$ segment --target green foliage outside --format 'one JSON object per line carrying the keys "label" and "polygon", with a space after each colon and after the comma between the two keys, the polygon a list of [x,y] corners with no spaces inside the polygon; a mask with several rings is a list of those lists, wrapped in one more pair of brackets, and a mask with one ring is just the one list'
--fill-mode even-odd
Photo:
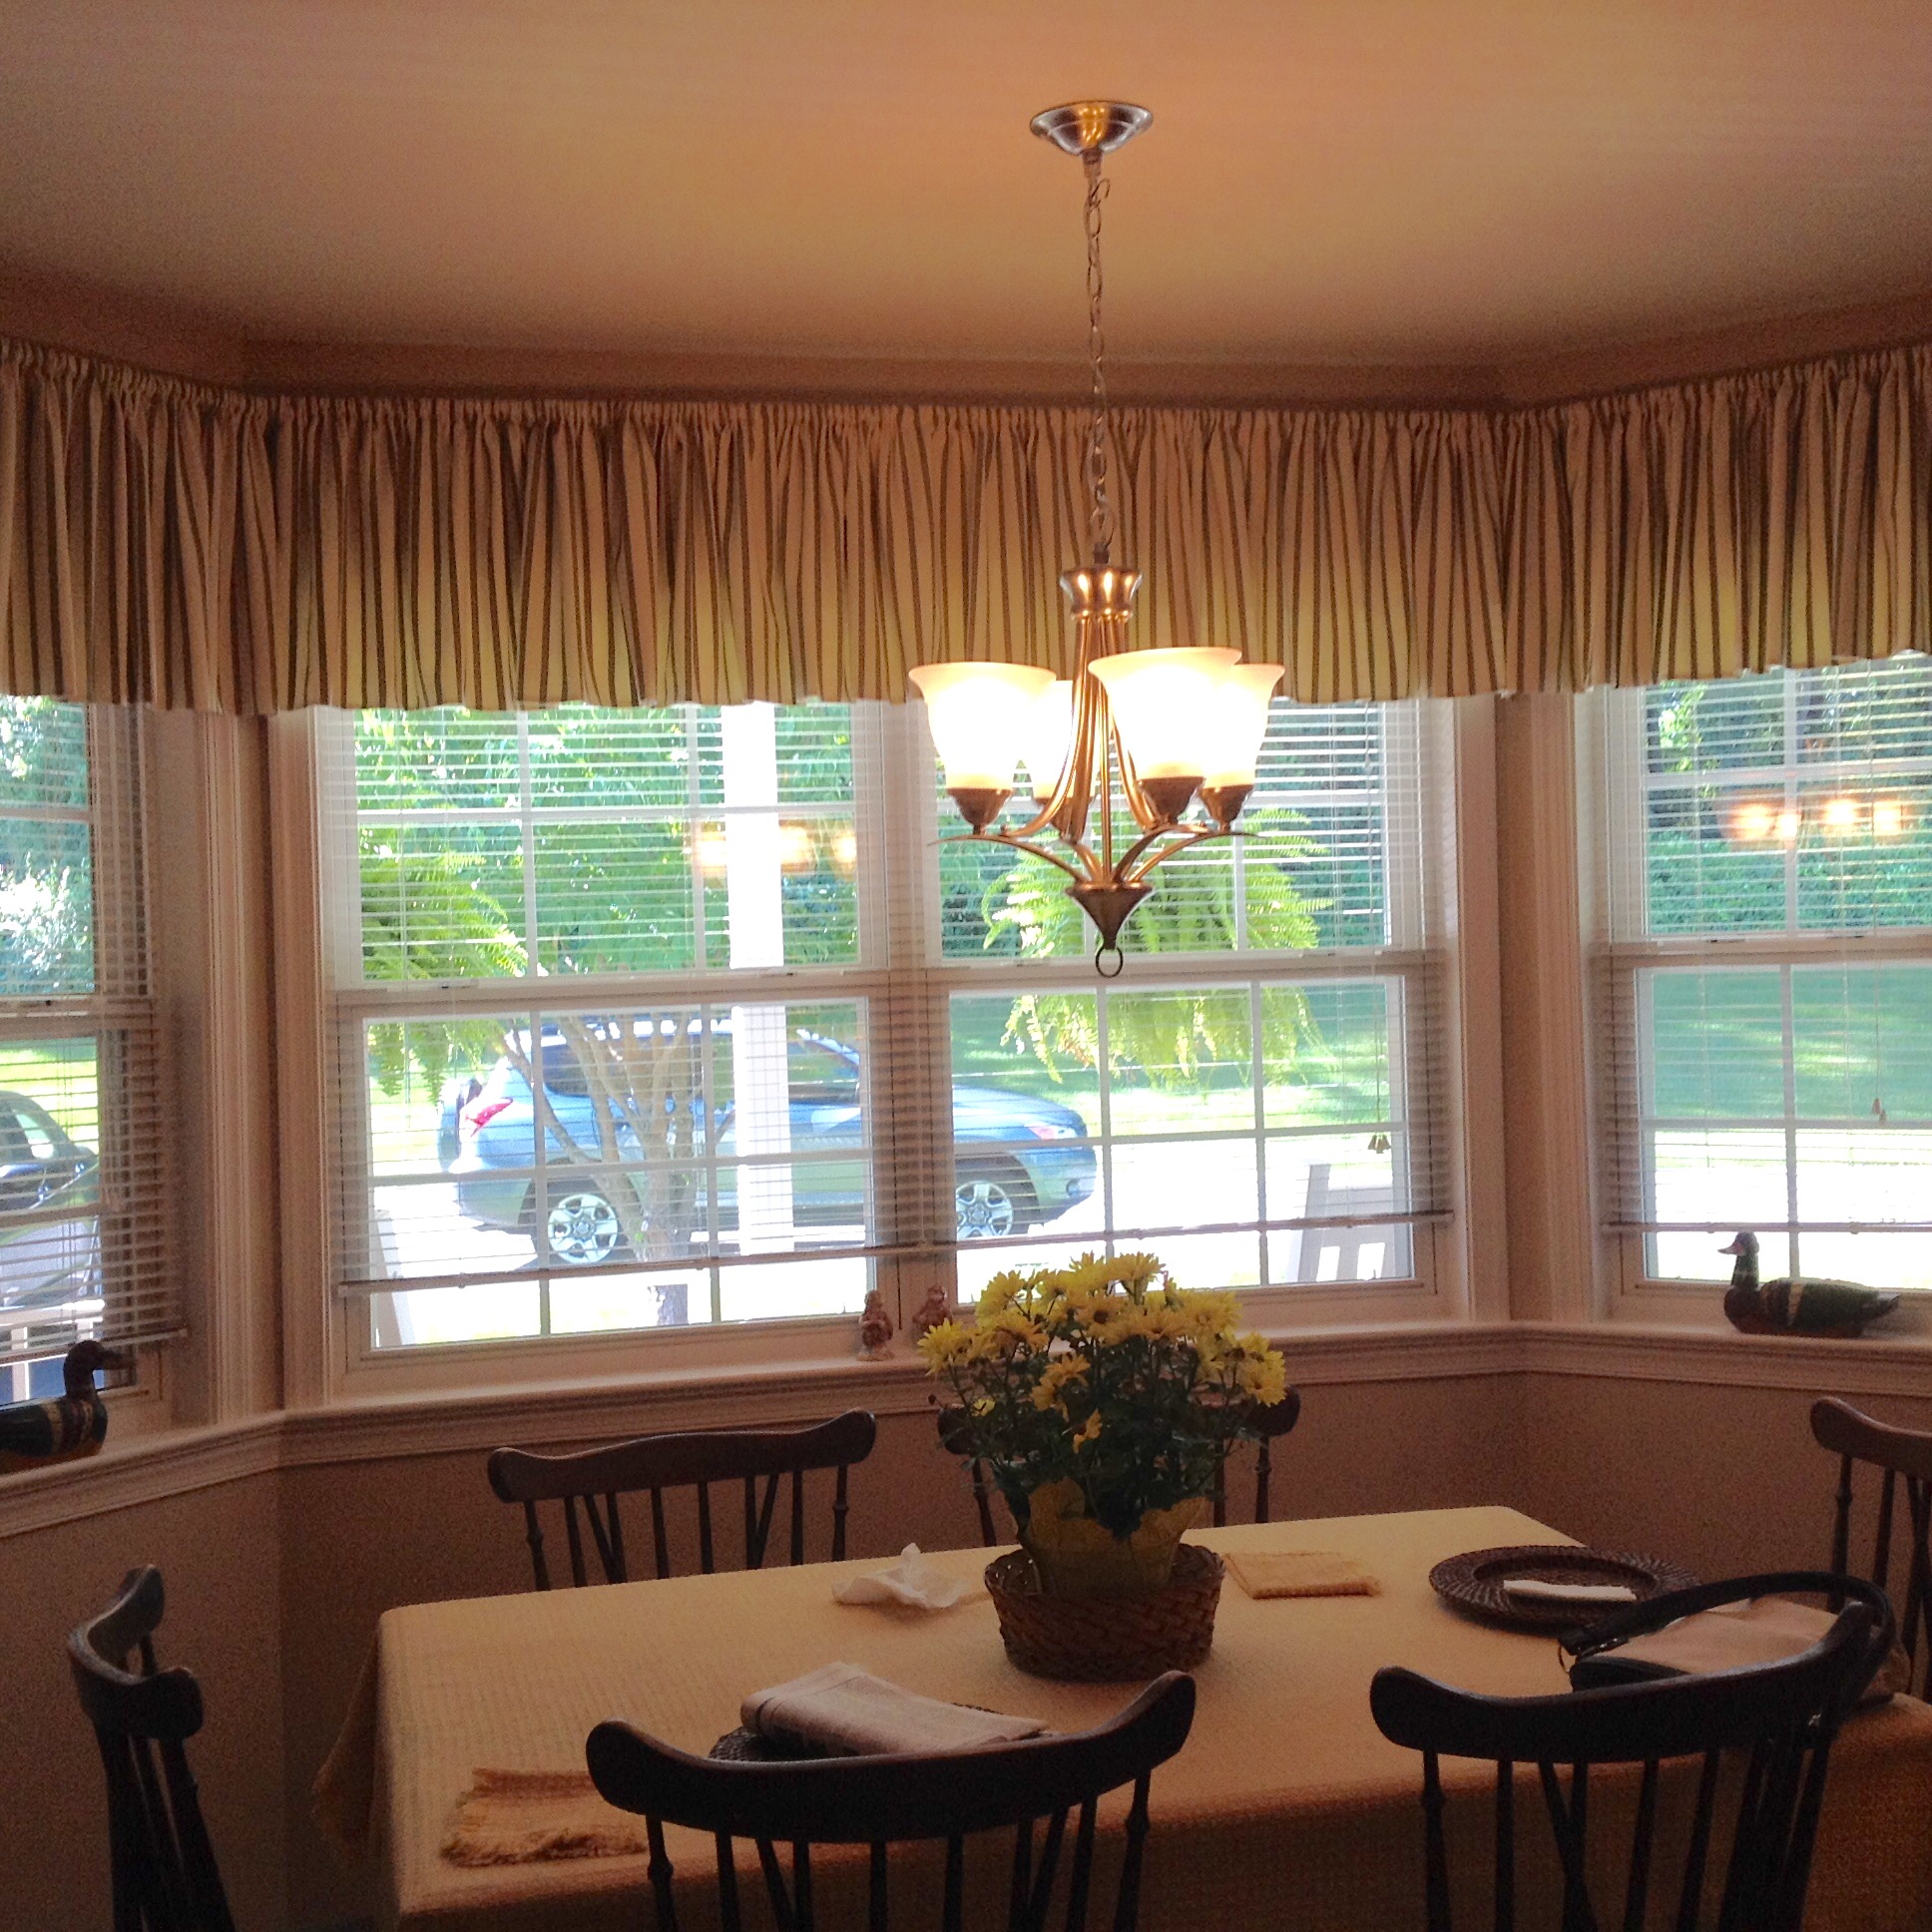
{"label": "green foliage outside", "polygon": [[41,814],[86,809],[89,797],[85,712],[80,707],[42,699],[0,698],[0,996],[43,997],[92,992],[94,983],[91,839],[86,821]]}

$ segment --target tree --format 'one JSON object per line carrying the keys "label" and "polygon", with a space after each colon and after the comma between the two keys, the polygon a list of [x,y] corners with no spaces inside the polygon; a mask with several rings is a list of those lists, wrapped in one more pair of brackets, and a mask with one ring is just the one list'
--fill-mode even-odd
{"label": "tree", "polygon": [[[1298,814],[1276,808],[1255,810],[1245,822],[1250,834],[1266,834],[1270,858],[1244,867],[1242,918],[1235,913],[1236,869],[1226,843],[1207,844],[1170,862],[1154,875],[1155,891],[1137,907],[1124,936],[1130,951],[1149,954],[1191,953],[1231,956],[1243,924],[1250,950],[1308,949],[1319,941],[1317,916],[1326,902],[1302,895],[1286,865],[1316,855]],[[1139,1074],[1156,1086],[1191,1089],[1217,1065],[1246,1063],[1254,1048],[1250,1001],[1244,987],[1144,989],[1109,1004],[1106,1054],[1111,1077]],[[1079,907],[1065,892],[1066,875],[1039,860],[1025,857],[996,876],[984,900],[989,949],[1009,935],[1023,958],[1065,957],[1085,949],[1091,937]],[[1007,1027],[1006,1041],[1029,1048],[1057,1077],[1061,1062],[1097,1069],[1101,1056],[1097,1006],[1087,995],[1029,994],[1016,999]],[[1319,1041],[1305,1000],[1297,996],[1269,1003],[1260,1048],[1268,1072],[1277,1078],[1291,1070],[1300,1052]]]}

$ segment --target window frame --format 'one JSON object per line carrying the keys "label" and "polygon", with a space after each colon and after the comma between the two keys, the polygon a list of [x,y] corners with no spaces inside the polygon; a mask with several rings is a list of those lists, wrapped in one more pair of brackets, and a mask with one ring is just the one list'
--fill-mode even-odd
{"label": "window frame", "polygon": [[[1600,1312],[1615,1321],[1652,1322],[1729,1332],[1721,1307],[1722,1281],[1661,1276],[1648,1267],[1648,1229],[1615,1219],[1614,1142],[1625,1136],[1643,1162],[1641,1122],[1652,1114],[1645,1091],[1651,1076],[1638,1033],[1654,970],[1694,966],[1708,971],[1786,969],[1895,960],[1932,964],[1932,925],[1653,935],[1645,931],[1649,865],[1646,775],[1648,687],[1604,688],[1575,700],[1576,803],[1579,843],[1586,1024],[1592,1037],[1587,1080],[1590,1096],[1590,1196],[1597,1261],[1595,1286]],[[1932,1337],[1932,1291],[1907,1290],[1885,1333],[1899,1339]],[[1632,1095],[1610,1063],[1619,1029],[1630,1028]],[[1799,782],[1816,774],[1780,763],[1775,773]],[[1776,1123],[1788,1136],[1802,1130],[1799,1117],[1787,1114]],[[1635,1121],[1619,1118],[1635,1105]],[[1824,1230],[1830,1223],[1799,1221]],[[1745,769],[1770,774],[1770,765]]]}
{"label": "window frame", "polygon": [[[801,1317],[375,1350],[357,1338],[356,1303],[334,1287],[328,1067],[343,1038],[342,1010],[401,1012],[425,994],[501,1010],[505,982],[375,982],[335,991],[359,932],[352,818],[329,793],[352,768],[352,714],[314,711],[267,721],[275,869],[289,889],[277,893],[275,949],[281,1046],[279,1102],[283,1186],[284,1371],[290,1405],[401,1391],[850,1365],[854,1315]],[[1268,1285],[1241,1291],[1252,1320],[1271,1331],[1432,1324],[1506,1312],[1491,1280],[1500,1243],[1472,1229],[1467,1205],[1473,1168],[1487,1186],[1501,1165],[1494,1101],[1479,1122],[1469,1115],[1465,1031],[1472,1005],[1494,1034],[1494,854],[1464,835],[1465,764],[1477,765],[1475,823],[1493,792],[1493,722],[1487,700],[1400,708],[1414,720],[1418,774],[1416,866],[1435,875],[1426,946],[1134,958],[1135,985],[1182,984],[1205,977],[1301,979],[1434,971],[1444,1213],[1413,1223],[1415,1270],[1403,1279]],[[859,966],[609,976],[569,983],[572,1004],[621,991],[628,1000],[740,1001],[761,992],[790,1001],[858,999],[923,1007],[926,1035],[944,1047],[946,999],[1013,971],[1018,961],[937,959],[937,841],[945,833],[918,707],[860,707],[874,721],[865,752],[878,771],[871,833],[885,890],[861,896]],[[900,1333],[932,1285],[951,1282],[951,1256],[919,1253],[878,1258],[875,1277]],[[922,1093],[873,1096],[874,1106],[912,1107],[951,1141],[950,1066],[934,1058]],[[1026,962],[1041,982],[1092,988],[1090,961]],[[1472,985],[1463,952],[1473,936],[1478,970]],[[1421,911],[1419,878],[1399,883]],[[1467,905],[1471,860],[1479,889]]]}

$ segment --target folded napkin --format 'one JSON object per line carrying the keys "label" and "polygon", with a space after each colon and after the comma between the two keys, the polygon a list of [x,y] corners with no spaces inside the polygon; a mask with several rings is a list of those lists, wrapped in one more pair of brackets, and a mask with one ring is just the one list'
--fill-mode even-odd
{"label": "folded napkin", "polygon": [[590,1857],[640,1854],[646,1851],[645,1820],[606,1804],[584,1771],[540,1772],[478,1768],[459,1803],[441,1848],[441,1857],[459,1866],[476,1867]]}
{"label": "folded napkin", "polygon": [[742,1725],[753,1732],[812,1744],[844,1754],[940,1752],[1039,1735],[1047,1728],[1039,1719],[983,1711],[919,1695],[846,1664],[833,1664],[745,1697],[740,1711]]}
{"label": "folded napkin", "polygon": [[1501,1587],[1506,1596],[1534,1603],[1618,1604],[1637,1602],[1636,1593],[1627,1586],[1566,1584],[1531,1578],[1512,1578],[1504,1581]]}
{"label": "folded napkin", "polygon": [[1223,1551],[1222,1558],[1250,1599],[1380,1595],[1380,1583],[1354,1560],[1338,1553],[1309,1551]]}
{"label": "folded napkin", "polygon": [[[1657,1633],[1635,1638],[1604,1656],[1680,1674],[1702,1675],[1773,1663],[1798,1654],[1821,1640],[1835,1621],[1830,1613],[1774,1597],[1689,1615]],[[1897,1645],[1860,1701],[1866,1703],[1882,1702],[1910,1686],[1912,1665]]]}
{"label": "folded napkin", "polygon": [[908,1543],[895,1565],[835,1584],[832,1594],[837,1602],[862,1605],[893,1604],[933,1611],[948,1610],[970,1594],[983,1591],[983,1585],[953,1577],[926,1560],[916,1543]]}

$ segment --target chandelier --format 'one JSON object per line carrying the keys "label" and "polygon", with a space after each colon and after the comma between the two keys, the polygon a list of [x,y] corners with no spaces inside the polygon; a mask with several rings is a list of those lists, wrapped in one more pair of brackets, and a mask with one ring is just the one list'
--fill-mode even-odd
{"label": "chandelier", "polygon": [[[1073,679],[1057,681],[1049,670],[993,663],[949,663],[916,667],[909,676],[923,699],[948,792],[970,829],[955,837],[1000,844],[1041,857],[1070,876],[1069,893],[1097,932],[1096,970],[1113,978],[1125,967],[1118,936],[1132,912],[1153,890],[1148,878],[1162,862],[1198,842],[1229,835],[1251,788],[1279,666],[1243,665],[1236,650],[1221,648],[1129,650],[1126,634],[1141,573],[1112,559],[1116,517],[1108,488],[1109,427],[1102,306],[1101,211],[1108,192],[1103,159],[1149,126],[1147,109],[1112,102],[1078,102],[1046,110],[1031,121],[1032,131],[1081,161],[1084,170],[1091,408],[1085,463],[1093,557],[1059,577],[1075,630]],[[1035,810],[1018,826],[999,825],[1024,759]],[[1189,817],[1198,798],[1204,816]]]}

